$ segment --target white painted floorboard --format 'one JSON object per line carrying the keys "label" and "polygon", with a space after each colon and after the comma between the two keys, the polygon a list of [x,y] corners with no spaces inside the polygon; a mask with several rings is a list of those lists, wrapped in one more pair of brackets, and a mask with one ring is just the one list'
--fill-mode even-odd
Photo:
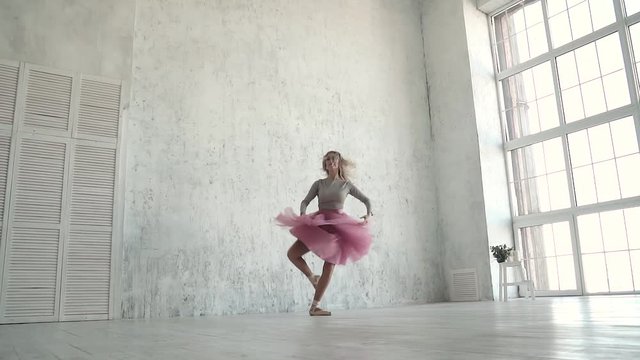
{"label": "white painted floorboard", "polygon": [[507,302],[443,303],[380,309],[335,311],[333,317],[313,318],[303,313],[225,316],[214,317],[10,325],[0,325],[0,359],[305,359],[467,359],[471,360],[534,359],[640,359],[640,296],[635,296],[539,298],[533,301],[519,299]]}

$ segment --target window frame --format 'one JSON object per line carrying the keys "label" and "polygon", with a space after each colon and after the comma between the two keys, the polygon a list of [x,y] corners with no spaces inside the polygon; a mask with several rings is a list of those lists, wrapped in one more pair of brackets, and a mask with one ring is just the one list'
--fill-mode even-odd
{"label": "window frame", "polygon": [[[570,197],[570,207],[563,209],[519,215],[517,194],[508,191],[512,217],[512,229],[517,249],[524,249],[520,235],[520,229],[526,227],[568,221],[570,225],[576,270],[577,291],[536,291],[536,295],[544,296],[571,295],[580,295],[585,294],[584,272],[582,267],[581,254],[577,225],[577,216],[640,206],[640,196],[577,206],[573,175],[569,155],[568,134],[627,117],[633,117],[638,144],[640,147],[640,81],[631,43],[630,27],[640,23],[640,12],[627,16],[623,0],[612,0],[616,17],[615,22],[556,48],[552,46],[547,9],[547,0],[540,0],[547,44],[549,51],[500,71],[495,18],[499,15],[532,1],[519,0],[489,14],[491,47],[499,105],[506,173],[512,173],[509,153],[520,148],[556,138],[561,138]],[[615,33],[619,35],[625,74],[630,101],[627,105],[566,124],[562,103],[562,93],[560,87],[557,63],[558,57]],[[509,140],[506,113],[501,81],[514,75],[548,62],[551,67],[559,120],[559,126],[532,134]],[[640,289],[630,292],[607,292],[606,294],[640,293]],[[514,179],[508,178],[509,188]],[[636,59],[640,59],[640,54],[635,54]],[[522,254],[526,261],[527,254]]]}

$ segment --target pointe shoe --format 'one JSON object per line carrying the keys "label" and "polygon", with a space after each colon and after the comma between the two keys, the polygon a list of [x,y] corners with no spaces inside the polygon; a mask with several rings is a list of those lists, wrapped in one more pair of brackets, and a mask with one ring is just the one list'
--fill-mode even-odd
{"label": "pointe shoe", "polygon": [[320,275],[313,275],[309,277],[308,278],[314,288],[314,290],[317,286],[318,282],[320,278]]}
{"label": "pointe shoe", "polygon": [[331,316],[331,312],[326,310],[324,310],[318,307],[312,307],[309,311],[309,315],[312,316]]}

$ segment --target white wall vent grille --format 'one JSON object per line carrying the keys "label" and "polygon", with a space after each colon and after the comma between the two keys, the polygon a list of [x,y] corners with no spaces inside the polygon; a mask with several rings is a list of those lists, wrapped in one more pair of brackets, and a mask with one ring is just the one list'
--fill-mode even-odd
{"label": "white wall vent grille", "polygon": [[479,301],[478,286],[476,268],[471,268],[469,269],[459,269],[451,271],[451,288],[450,297],[451,301]]}

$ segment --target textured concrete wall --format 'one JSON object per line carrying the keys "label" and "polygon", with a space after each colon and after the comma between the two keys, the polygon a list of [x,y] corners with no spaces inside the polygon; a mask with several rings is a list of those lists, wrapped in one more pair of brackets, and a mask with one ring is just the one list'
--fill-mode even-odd
{"label": "textured concrete wall", "polygon": [[[513,245],[512,221],[509,203],[506,167],[498,105],[494,66],[491,51],[488,20],[487,16],[476,8],[473,0],[464,0],[463,5],[472,83],[473,96],[480,155],[482,183],[489,246],[503,244]],[[498,265],[494,258],[489,256],[491,269],[492,287],[494,298],[498,298],[498,284],[499,276]],[[509,290],[515,295],[516,288],[510,286]]]}
{"label": "textured concrete wall", "polygon": [[[294,238],[274,224],[272,218],[287,205],[296,208],[313,181],[322,176],[320,158],[325,151],[337,148],[359,165],[353,181],[373,200],[375,217],[374,242],[370,255],[356,264],[338,268],[325,298],[331,308],[365,307],[444,300],[442,249],[436,237],[436,202],[421,30],[421,2],[408,0],[316,1],[311,0],[177,1],[139,0],[137,4],[133,58],[132,104],[127,131],[127,182],[121,313],[122,317],[144,317],[305,310],[313,295],[309,284],[284,256]],[[345,209],[357,217],[364,213],[364,207],[351,197]],[[319,272],[321,263],[310,256],[312,267]]]}
{"label": "textured concrete wall", "polygon": [[112,0],[106,1],[88,0],[0,0],[0,58],[27,62],[62,69],[109,77],[129,81],[131,73],[131,62],[135,0]]}
{"label": "textured concrete wall", "polygon": [[[480,298],[485,300],[493,298],[489,260],[488,227],[492,227],[492,233],[504,233],[504,223],[500,224],[502,214],[488,214],[494,205],[486,202],[505,202],[505,197],[485,198],[483,185],[487,186],[487,194],[505,192],[504,178],[500,184],[491,184],[491,176],[500,177],[500,173],[504,174],[504,165],[500,168],[501,154],[496,153],[495,134],[490,134],[494,129],[499,134],[499,123],[495,113],[495,86],[492,93],[485,78],[491,71],[487,64],[491,64],[490,52],[475,47],[490,45],[485,41],[487,27],[478,25],[478,18],[467,24],[465,17],[465,7],[469,6],[469,0],[427,0],[424,7],[423,24],[424,38],[431,119],[434,138],[434,157],[437,176],[438,210],[438,236],[444,247],[443,271],[448,278],[451,271],[457,269],[476,268]],[[480,86],[474,84],[477,74],[485,77]],[[481,159],[487,155],[499,157],[481,163]],[[495,206],[502,212],[505,203],[508,213],[508,202]],[[481,46],[473,44],[475,37],[482,40]],[[493,176],[488,173],[497,169],[498,173]],[[473,51],[480,51],[480,54],[469,55]],[[482,117],[482,125],[475,123]],[[486,171],[487,178],[482,178]]]}

